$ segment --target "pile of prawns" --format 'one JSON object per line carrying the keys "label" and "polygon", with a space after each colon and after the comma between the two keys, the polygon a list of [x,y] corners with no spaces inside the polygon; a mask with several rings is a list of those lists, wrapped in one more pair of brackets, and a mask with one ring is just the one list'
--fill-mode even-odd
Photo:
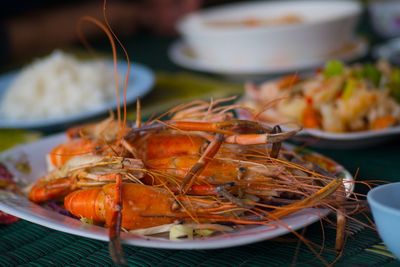
{"label": "pile of prawns", "polygon": [[[54,148],[48,155],[51,171],[34,183],[29,192],[29,199],[37,204],[53,200],[62,200],[65,209],[78,218],[87,218],[95,223],[109,228],[111,256],[116,263],[124,263],[120,240],[120,230],[141,229],[173,223],[247,225],[265,225],[302,209],[312,207],[325,207],[337,210],[339,222],[338,227],[337,250],[343,248],[345,215],[344,204],[349,201],[342,177],[338,177],[333,163],[328,160],[322,162],[320,157],[304,156],[281,146],[282,142],[296,134],[300,129],[283,132],[279,126],[271,127],[255,121],[235,119],[233,111],[237,106],[227,104],[232,98],[211,102],[197,100],[177,107],[157,118],[142,123],[139,101],[137,105],[137,117],[135,122],[127,122],[125,104],[122,118],[119,106],[116,120],[112,117],[101,122],[70,128],[66,133],[68,140]],[[114,61],[116,57],[114,38],[108,27],[91,18],[84,18],[102,28],[107,34],[113,47]],[[128,82],[126,77],[125,90]]]}
{"label": "pile of prawns", "polygon": [[[99,123],[72,128],[67,131],[68,141],[55,147],[47,156],[52,170],[33,185],[29,193],[29,199],[37,204],[52,200],[63,200],[65,209],[78,218],[85,218],[110,228],[110,241],[119,240],[120,229],[131,230],[148,228],[177,222],[194,224],[265,225],[302,209],[312,207],[327,207],[340,210],[346,199],[346,192],[343,177],[336,177],[337,165],[325,158],[311,154],[302,155],[294,151],[281,147],[281,142],[296,134],[298,130],[282,132],[279,126],[271,128],[258,122],[235,119],[230,111],[233,106],[220,106],[219,100],[211,104],[203,101],[196,101],[177,108],[168,120],[152,120],[142,125],[139,119],[134,125],[122,124],[111,117]],[[343,236],[337,246],[342,248]]]}

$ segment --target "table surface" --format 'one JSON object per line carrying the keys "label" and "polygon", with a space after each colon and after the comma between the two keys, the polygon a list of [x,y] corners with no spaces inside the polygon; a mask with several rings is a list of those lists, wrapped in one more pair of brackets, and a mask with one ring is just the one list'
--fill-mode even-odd
{"label": "table surface", "polygon": [[[316,223],[300,231],[308,240],[323,247],[320,257],[315,256],[306,245],[291,234],[276,239],[234,248],[213,250],[180,250],[152,249],[129,246],[124,247],[128,262],[133,266],[151,266],[155,265],[166,266],[215,266],[286,266],[290,265],[303,266],[321,266],[323,262],[330,263],[334,261],[336,255],[333,251],[335,231],[332,227],[325,223]],[[80,237],[52,230],[20,219],[19,222],[9,225],[0,225],[0,266],[28,265],[33,266],[111,266],[112,262],[109,256],[107,243]],[[400,137],[388,142],[374,147],[359,149],[338,150],[328,149],[315,149],[342,164],[353,174],[357,174],[357,180],[379,180],[391,182],[400,181],[400,174],[399,165]],[[337,266],[400,266],[399,262],[394,259],[390,254],[376,253],[374,248],[382,242],[375,231],[361,226],[348,236],[344,253],[337,262]],[[167,56],[167,50],[173,39],[156,37],[140,33],[137,37],[124,41],[133,61],[142,63],[157,71],[180,71],[181,69],[170,62]],[[152,102],[157,96],[150,94],[144,102]],[[210,91],[209,98],[218,93]]]}

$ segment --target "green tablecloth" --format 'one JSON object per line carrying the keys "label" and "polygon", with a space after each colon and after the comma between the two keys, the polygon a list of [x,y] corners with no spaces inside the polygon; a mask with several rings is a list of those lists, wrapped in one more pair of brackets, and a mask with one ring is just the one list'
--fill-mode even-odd
{"label": "green tablecloth", "polygon": [[[33,266],[108,266],[112,265],[106,242],[97,241],[56,231],[22,220],[9,226],[0,225],[0,266],[28,265]],[[152,249],[129,246],[124,247],[129,264],[133,266],[198,266],[286,266],[290,265],[303,266],[320,266],[325,264],[301,242],[294,236],[290,234],[276,239],[234,248],[213,250],[178,250]],[[356,174],[359,180],[367,180],[400,181],[399,157],[400,145],[400,137],[385,144],[365,149],[338,150],[322,149],[316,150],[331,157],[346,167],[351,173]],[[355,227],[352,234],[348,237],[343,256],[337,261],[337,266],[400,266],[400,262],[396,261],[390,254],[376,252],[382,242],[375,231],[362,227]],[[169,71],[180,70],[169,62],[166,56],[166,50],[171,40],[146,36],[133,40],[129,40],[127,44],[128,50],[134,60],[146,64],[156,70]],[[335,232],[329,224],[323,223],[323,232],[320,224],[316,223],[298,232],[305,233],[307,239],[324,248],[319,257],[329,263],[334,262],[335,256],[333,249]],[[150,115],[153,106],[165,108],[177,102],[172,96],[177,92],[172,91],[174,86],[168,82],[169,74],[159,74],[159,83],[157,89],[144,100],[145,108]],[[206,86],[198,89],[199,93],[194,97],[219,96],[236,92],[238,87],[225,87],[221,84],[217,84],[217,88],[225,88],[214,91],[214,81],[206,80]],[[183,88],[186,83],[199,78],[178,75],[172,77],[176,81],[182,80],[176,84],[177,88]],[[185,100],[193,96],[190,92],[182,91],[178,94]],[[25,138],[25,133],[17,132],[11,132],[15,135],[20,135],[19,143]],[[5,133],[0,131],[0,138],[7,136],[10,132]]]}
{"label": "green tablecloth", "polygon": [[[10,226],[0,226],[0,266],[14,266],[18,264],[28,264],[32,266],[108,266],[112,265],[108,252],[107,243],[79,237],[48,229],[25,221],[21,221]],[[295,262],[297,266],[320,266],[324,264],[303,244],[299,243],[296,237],[289,235],[282,238],[234,248],[213,250],[178,250],[152,249],[129,246],[124,247],[128,262],[133,266],[226,266],[288,266]],[[344,255],[336,266],[384,266],[395,262],[392,258],[367,251],[366,249],[381,241],[373,231],[365,229],[348,238]],[[334,229],[325,228],[325,251],[320,257],[331,263],[334,259],[334,254],[331,250],[334,243]],[[307,229],[306,235],[310,240],[320,245],[323,244],[320,225],[317,223]]]}

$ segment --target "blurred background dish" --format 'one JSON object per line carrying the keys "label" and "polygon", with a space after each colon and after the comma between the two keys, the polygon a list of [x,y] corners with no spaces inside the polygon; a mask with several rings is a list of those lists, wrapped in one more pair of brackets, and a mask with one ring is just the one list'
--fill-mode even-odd
{"label": "blurred background dish", "polygon": [[392,38],[400,35],[400,2],[397,0],[370,0],[368,5],[368,9],[371,23],[374,30],[376,34],[383,38]]}
{"label": "blurred background dish", "polygon": [[342,0],[334,1],[301,0],[303,1],[286,1],[256,2],[233,4],[207,9],[184,17],[177,25],[178,31],[182,35],[184,42],[201,62],[207,62],[208,66],[214,66],[220,69],[262,69],[266,66],[277,66],[282,69],[287,66],[297,67],[298,62],[307,62],[321,58],[325,59],[329,55],[342,50],[348,45],[356,42],[354,31],[362,9],[360,3],[356,1],[348,1]]}
{"label": "blurred background dish", "polygon": [[313,147],[335,149],[356,149],[370,147],[379,145],[395,139],[400,133],[400,126],[385,129],[378,131],[369,131],[349,133],[343,133],[341,134],[325,132],[320,130],[314,129],[305,129],[299,133],[300,134],[293,139],[293,141],[308,145]]}
{"label": "blurred background dish", "polygon": [[[56,52],[45,58],[40,59],[28,65],[24,69],[5,74],[0,77],[0,101],[1,105],[0,122],[0,128],[19,128],[49,130],[55,130],[67,127],[72,124],[102,115],[107,114],[107,111],[115,110],[117,106],[113,69],[113,63],[110,59],[92,60],[77,60],[69,55],[60,52]],[[127,103],[131,103],[151,90],[154,82],[154,74],[150,69],[142,65],[133,63],[130,70],[126,99]],[[118,62],[117,67],[119,76],[120,97],[118,101],[122,106],[123,100],[123,95],[122,91],[124,76],[128,69],[127,62]],[[90,68],[95,68],[96,72],[102,73],[93,73]],[[105,76],[100,79],[92,76]],[[108,88],[99,88],[103,86]]]}
{"label": "blurred background dish", "polygon": [[[291,140],[296,143],[306,145],[310,147],[329,149],[336,149],[340,150],[365,148],[382,144],[395,139],[400,133],[400,126],[396,126],[376,131],[369,131],[346,133],[338,133],[328,132],[317,129],[312,129],[304,128],[295,136]],[[237,112],[239,119],[251,119],[252,115],[248,112],[238,108]],[[284,131],[288,131],[298,127],[298,125],[286,124],[281,127]]]}
{"label": "blurred background dish", "polygon": [[346,65],[339,61],[333,60],[327,62],[325,66],[313,74],[300,76],[296,73],[256,84],[251,82],[245,83],[245,94],[239,102],[243,109],[239,114],[241,118],[258,120],[273,125],[281,125],[294,124],[303,126],[303,130],[296,139],[313,146],[337,148],[351,148],[366,146],[380,143],[394,137],[400,133],[400,68],[393,66],[385,61],[380,61],[375,64],[370,63]]}

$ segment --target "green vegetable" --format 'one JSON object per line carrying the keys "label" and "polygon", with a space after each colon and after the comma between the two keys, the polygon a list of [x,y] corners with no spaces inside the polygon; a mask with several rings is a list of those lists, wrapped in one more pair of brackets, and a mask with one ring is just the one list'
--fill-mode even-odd
{"label": "green vegetable", "polygon": [[388,83],[388,87],[392,96],[396,99],[396,101],[400,103],[400,69],[398,68],[394,68],[390,76],[390,80]]}
{"label": "green vegetable", "polygon": [[15,167],[19,172],[27,174],[31,173],[32,170],[30,165],[27,159],[20,159],[19,161],[15,162]]}
{"label": "green vegetable", "polygon": [[181,239],[192,240],[193,238],[193,228],[186,225],[179,224],[171,227],[169,235],[170,240],[183,240]]}
{"label": "green vegetable", "polygon": [[88,218],[81,217],[80,220],[81,222],[89,224],[93,224],[94,223],[92,219]]}
{"label": "green vegetable", "polygon": [[342,95],[342,97],[344,100],[348,100],[351,96],[353,94],[354,90],[356,87],[358,82],[357,80],[353,78],[349,78],[346,82]]}
{"label": "green vegetable", "polygon": [[381,78],[381,72],[377,69],[375,65],[371,64],[366,64],[363,66],[362,73],[362,77],[372,82],[373,85],[377,87],[379,86]]}
{"label": "green vegetable", "polygon": [[344,72],[345,68],[344,64],[340,61],[336,60],[332,60],[327,62],[324,68],[323,73],[326,78],[330,78],[335,76],[342,75]]}
{"label": "green vegetable", "polygon": [[146,228],[132,230],[128,231],[133,234],[146,236],[149,235],[153,235],[162,233],[169,232],[172,227],[173,226],[177,224],[178,223],[174,223],[170,224],[165,224],[163,225]]}
{"label": "green vegetable", "polygon": [[198,229],[194,231],[194,232],[196,236],[205,237],[211,236],[215,231],[207,229]]}

